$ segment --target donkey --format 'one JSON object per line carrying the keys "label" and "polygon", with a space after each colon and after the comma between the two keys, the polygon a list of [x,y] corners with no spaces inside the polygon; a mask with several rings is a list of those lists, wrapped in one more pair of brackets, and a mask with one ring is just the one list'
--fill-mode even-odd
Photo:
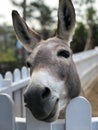
{"label": "donkey", "polygon": [[51,122],[56,120],[59,116],[60,111],[65,108],[71,99],[79,95],[80,94],[81,86],[79,77],[74,63],[72,59],[72,52],[70,48],[70,42],[71,42],[75,27],[75,11],[71,0],[59,0],[58,18],[58,22],[56,34],[55,36],[45,40],[40,37],[39,34],[29,28],[25,22],[18,13],[17,11],[13,10],[12,13],[13,24],[16,34],[17,37],[21,42],[24,47],[30,54],[26,61],[28,67],[30,67],[30,73],[31,77],[28,85],[24,94],[24,100],[26,107],[28,107],[31,112],[36,119],[47,122]]}

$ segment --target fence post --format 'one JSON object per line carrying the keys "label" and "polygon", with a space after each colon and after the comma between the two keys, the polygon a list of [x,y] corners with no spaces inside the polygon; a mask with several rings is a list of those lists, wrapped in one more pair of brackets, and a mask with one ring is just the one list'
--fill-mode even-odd
{"label": "fence post", "polygon": [[66,110],[66,119],[65,117],[66,121],[66,130],[91,130],[91,115],[92,117],[91,112],[91,106],[89,102],[84,98],[80,96],[79,97],[72,99],[69,104]]}
{"label": "fence post", "polygon": [[0,130],[15,130],[15,119],[13,107],[13,103],[10,97],[6,94],[0,94]]}
{"label": "fence post", "polygon": [[26,109],[26,122],[27,124],[26,125],[27,129],[25,130],[52,130],[52,124],[51,123],[47,123],[40,121],[39,121],[34,118],[29,110],[30,109]]}

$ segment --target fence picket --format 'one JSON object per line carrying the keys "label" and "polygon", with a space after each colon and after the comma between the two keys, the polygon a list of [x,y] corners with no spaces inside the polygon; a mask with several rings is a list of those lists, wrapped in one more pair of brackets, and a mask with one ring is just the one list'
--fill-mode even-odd
{"label": "fence picket", "polygon": [[0,130],[15,130],[15,118],[14,114],[13,103],[11,99],[8,95],[4,94],[0,94]]}
{"label": "fence picket", "polygon": [[19,69],[15,69],[13,74],[14,78],[14,82],[16,82],[20,80],[21,78],[20,70]]}
{"label": "fence picket", "polygon": [[78,98],[74,98],[73,101],[72,99],[68,106],[66,110],[66,130],[91,130],[91,106],[90,104],[85,98],[81,97],[76,97]]}
{"label": "fence picket", "polygon": [[22,117],[26,117],[26,108],[24,102],[24,95],[23,97],[25,90],[25,88],[23,88],[21,92],[22,92]]}
{"label": "fence picket", "polygon": [[30,76],[30,68],[27,68],[27,74],[29,78]]}
{"label": "fence picket", "polygon": [[13,76],[11,72],[9,70],[7,73],[6,71],[5,78],[6,79],[10,79],[12,83],[13,81]]}
{"label": "fence picket", "polygon": [[3,77],[0,73],[0,80],[3,80]]}
{"label": "fence picket", "polygon": [[16,116],[21,117],[22,117],[22,97],[20,97],[24,95],[22,95],[20,90],[18,90],[14,92],[13,95],[15,106],[15,112]]}
{"label": "fence picket", "polygon": [[22,78],[23,79],[24,79],[28,77],[27,70],[27,69],[24,65],[24,68],[23,66],[21,70]]}

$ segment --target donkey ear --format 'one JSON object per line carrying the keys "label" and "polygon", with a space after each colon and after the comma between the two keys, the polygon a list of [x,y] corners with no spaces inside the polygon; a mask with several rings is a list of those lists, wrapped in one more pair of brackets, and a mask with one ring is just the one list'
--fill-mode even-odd
{"label": "donkey ear", "polygon": [[12,16],[13,24],[16,34],[17,37],[21,42],[25,49],[29,52],[31,52],[34,47],[36,43],[40,42],[41,39],[39,35],[35,32],[29,29],[29,28],[25,22],[20,16],[17,11],[13,10],[12,12]]}
{"label": "donkey ear", "polygon": [[73,34],[74,32],[76,19],[75,18],[75,11],[71,0],[59,0],[59,4],[58,17],[58,22],[57,35],[58,37],[64,40],[69,44],[72,39]]}

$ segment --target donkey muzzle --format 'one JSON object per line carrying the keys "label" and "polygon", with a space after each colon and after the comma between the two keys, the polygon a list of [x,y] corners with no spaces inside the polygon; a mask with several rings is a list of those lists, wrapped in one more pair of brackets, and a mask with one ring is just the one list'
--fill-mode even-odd
{"label": "donkey muzzle", "polygon": [[59,98],[55,97],[57,96],[52,95],[51,90],[47,87],[40,87],[38,84],[37,86],[31,87],[28,89],[27,90],[24,95],[24,100],[26,107],[28,107],[31,112],[36,119],[44,121],[49,122],[56,120],[58,118],[57,115],[58,104]]}

